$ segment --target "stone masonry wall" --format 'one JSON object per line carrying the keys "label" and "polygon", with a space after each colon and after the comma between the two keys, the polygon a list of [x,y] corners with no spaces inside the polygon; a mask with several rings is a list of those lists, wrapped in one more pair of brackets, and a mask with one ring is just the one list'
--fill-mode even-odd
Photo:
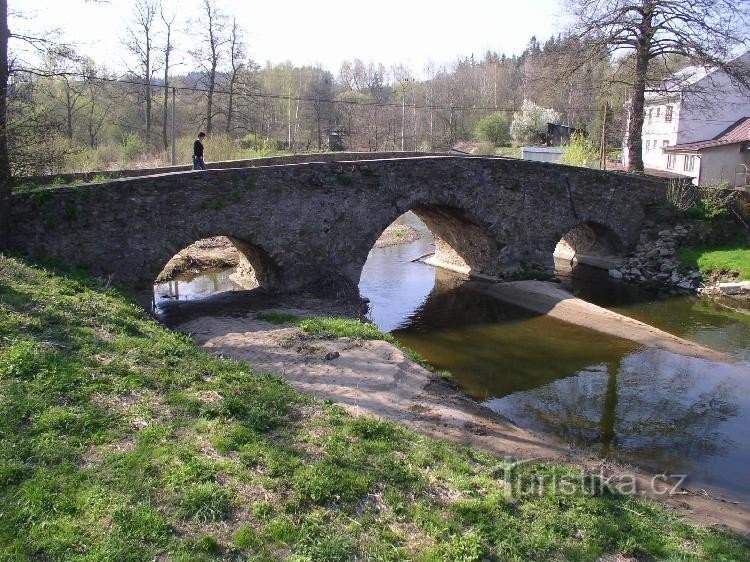
{"label": "stone masonry wall", "polygon": [[12,196],[10,249],[24,254],[57,258],[111,279],[115,283],[133,287],[150,284],[172,256],[198,239],[224,234],[239,241],[250,264],[261,273],[257,281],[273,291],[312,291],[328,294],[354,294],[369,250],[386,227],[402,213],[412,209],[425,220],[438,238],[447,262],[463,261],[474,272],[500,276],[525,264],[550,269],[554,247],[564,234],[581,223],[597,224],[619,240],[625,251],[638,243],[640,227],[648,208],[664,198],[663,184],[657,181],[615,173],[511,159],[446,156],[339,162],[322,162],[188,172],[122,179],[98,184],[55,188]]}

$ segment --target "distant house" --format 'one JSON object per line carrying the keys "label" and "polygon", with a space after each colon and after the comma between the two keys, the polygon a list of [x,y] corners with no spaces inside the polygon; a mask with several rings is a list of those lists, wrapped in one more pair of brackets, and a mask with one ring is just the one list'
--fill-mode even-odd
{"label": "distant house", "polygon": [[[695,178],[696,183],[703,184],[713,181],[727,181],[734,187],[746,187],[748,182],[748,170],[750,166],[750,115],[740,119],[712,139],[689,143],[683,143],[665,147],[663,151],[666,156],[666,166],[667,170],[676,172]],[[682,170],[677,170],[679,161],[681,165]]]}
{"label": "distant house", "polygon": [[[736,175],[745,167],[750,167],[750,153],[748,147],[750,124],[750,93],[741,89],[723,70],[715,68],[687,67],[659,86],[655,91],[647,93],[644,109],[645,119],[642,134],[642,155],[645,170],[660,174],[690,177],[697,183],[726,180],[734,184]],[[745,65],[750,71],[750,50],[728,63],[734,65]],[[623,152],[623,161],[627,165],[629,157],[626,147]]]}

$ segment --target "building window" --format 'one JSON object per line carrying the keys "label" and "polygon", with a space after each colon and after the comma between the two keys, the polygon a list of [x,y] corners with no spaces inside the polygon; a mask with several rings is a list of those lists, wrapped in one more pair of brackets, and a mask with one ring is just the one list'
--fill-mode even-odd
{"label": "building window", "polygon": [[668,154],[667,157],[667,169],[671,170],[675,168],[676,159],[676,155],[672,154]]}
{"label": "building window", "polygon": [[694,170],[695,160],[695,156],[693,155],[685,155],[684,160],[684,171],[692,171]]}
{"label": "building window", "polygon": [[645,149],[646,151],[650,150],[651,141],[649,140],[646,141]]}
{"label": "building window", "polygon": [[648,112],[648,124],[651,124],[652,122],[652,117],[653,109],[649,109]]}
{"label": "building window", "polygon": [[658,118],[660,115],[660,107],[657,107],[656,110],[656,117]]}
{"label": "building window", "polygon": [[673,110],[673,106],[669,105],[665,107],[665,122],[671,122],[672,120]]}
{"label": "building window", "polygon": [[669,146],[669,141],[667,140],[663,140],[662,145],[662,147],[665,147]]}

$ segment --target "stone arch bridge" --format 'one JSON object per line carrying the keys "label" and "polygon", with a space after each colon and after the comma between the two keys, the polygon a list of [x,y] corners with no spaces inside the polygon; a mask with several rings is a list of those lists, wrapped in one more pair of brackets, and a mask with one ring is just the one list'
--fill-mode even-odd
{"label": "stone arch bridge", "polygon": [[501,277],[522,267],[551,269],[555,245],[568,234],[571,247],[585,239],[588,246],[610,253],[630,249],[639,239],[640,227],[650,207],[664,198],[663,184],[652,179],[551,164],[499,158],[452,156],[399,156],[372,154],[342,161],[315,162],[315,157],[279,161],[268,159],[259,166],[165,173],[70,187],[56,187],[12,196],[9,249],[30,256],[54,258],[89,270],[92,274],[111,277],[113,283],[135,288],[152,283],[167,261],[181,249],[202,238],[223,235],[231,238],[254,271],[259,285],[278,292],[310,291],[321,294],[358,294],[357,285],[368,253],[386,226],[409,209],[418,215],[436,236],[436,261],[471,273]]}

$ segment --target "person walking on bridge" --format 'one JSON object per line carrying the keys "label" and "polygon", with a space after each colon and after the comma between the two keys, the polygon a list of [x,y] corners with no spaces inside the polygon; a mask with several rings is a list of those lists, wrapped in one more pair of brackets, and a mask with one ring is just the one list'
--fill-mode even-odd
{"label": "person walking on bridge", "polygon": [[198,136],[194,143],[193,150],[193,170],[206,170],[206,166],[204,160],[204,150],[203,141],[207,135],[201,131]]}

